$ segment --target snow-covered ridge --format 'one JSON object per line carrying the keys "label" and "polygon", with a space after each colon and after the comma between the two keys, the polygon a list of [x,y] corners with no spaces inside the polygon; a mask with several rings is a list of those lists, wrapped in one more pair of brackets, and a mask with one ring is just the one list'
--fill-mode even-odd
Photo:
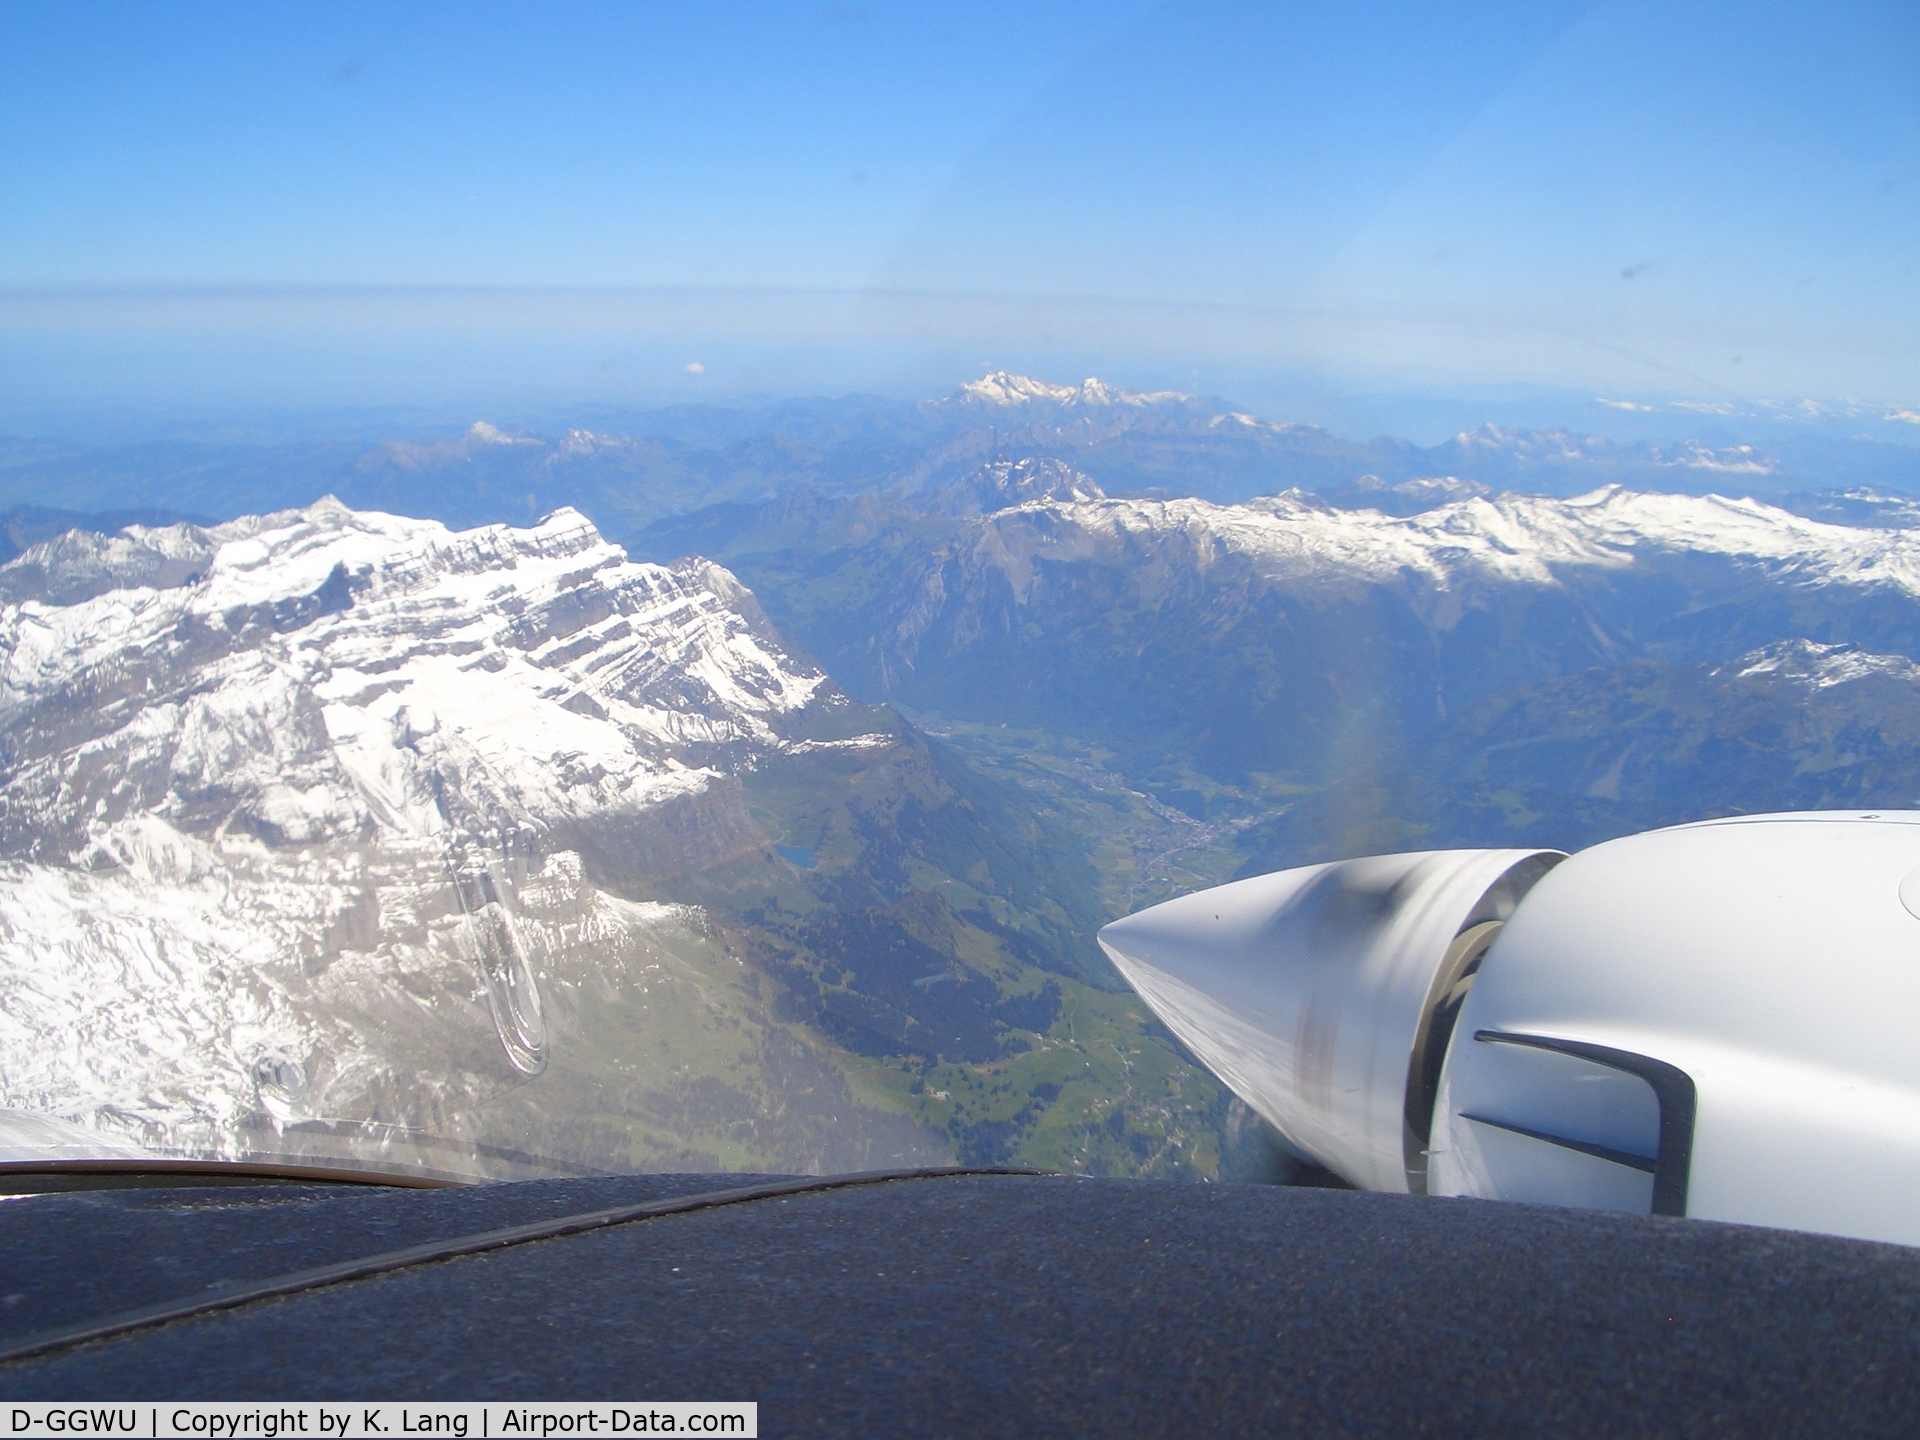
{"label": "snow-covered ridge", "polygon": [[1801,638],[1778,643],[1752,652],[1715,671],[1717,675],[1738,677],[1777,676],[1811,691],[1883,676],[1909,684],[1920,684],[1920,665],[1905,656],[1869,653],[1845,644],[1822,644]]}
{"label": "snow-covered ridge", "polygon": [[[1625,568],[1660,555],[1719,557],[1756,565],[1780,579],[1816,584],[1889,585],[1920,597],[1920,536],[1911,531],[1834,525],[1811,520],[1754,500],[1639,493],[1608,487],[1568,500],[1508,494],[1474,497],[1403,518],[1376,511],[1336,509],[1303,496],[1286,495],[1229,506],[1189,498],[1163,501],[1116,499],[1042,506],[1058,523],[1044,535],[1013,548],[1032,553],[1085,546],[1090,540],[1141,541],[1180,535],[1206,553],[1215,546],[1248,557],[1275,577],[1344,576],[1371,582],[1413,581],[1442,590],[1480,579],[1548,586],[1568,567]],[[984,522],[1005,530],[1024,511]],[[1006,550],[1010,538],[1003,532],[994,548]]]}

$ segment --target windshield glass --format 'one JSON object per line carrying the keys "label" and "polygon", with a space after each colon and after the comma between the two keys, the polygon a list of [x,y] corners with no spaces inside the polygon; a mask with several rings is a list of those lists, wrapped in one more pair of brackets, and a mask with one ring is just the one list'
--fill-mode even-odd
{"label": "windshield glass", "polygon": [[957,1163],[1194,1180],[1332,1181],[1166,1027],[1095,941],[1102,924],[1204,886],[1342,856],[1469,846],[1565,849],[1711,815],[1914,804],[1920,685],[1920,21],[1911,5],[1608,4],[604,7],[12,5],[0,22],[0,1164],[232,1159],[461,1180],[660,1170],[816,1173]]}

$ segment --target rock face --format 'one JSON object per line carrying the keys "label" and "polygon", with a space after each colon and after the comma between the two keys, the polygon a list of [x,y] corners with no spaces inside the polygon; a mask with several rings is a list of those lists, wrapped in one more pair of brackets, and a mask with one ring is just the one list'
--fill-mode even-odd
{"label": "rock face", "polygon": [[[837,1073],[780,1032],[700,908],[624,900],[600,888],[765,858],[768,842],[748,816],[736,775],[785,750],[860,743],[811,737],[848,706],[817,668],[786,653],[743,587],[714,564],[633,565],[578,515],[562,510],[531,528],[462,532],[323,502],[298,513],[45,542],[0,570],[9,603],[0,616],[0,1105],[50,1112],[157,1147],[339,1154],[464,1171],[512,1172],[517,1149],[601,1169],[714,1160],[814,1168],[948,1157],[948,1145],[912,1122],[854,1105]],[[780,1093],[779,1133],[734,1089],[702,1106],[697,1062],[717,1052],[733,1071]],[[659,1042],[637,1050],[621,1031],[644,1030]]]}

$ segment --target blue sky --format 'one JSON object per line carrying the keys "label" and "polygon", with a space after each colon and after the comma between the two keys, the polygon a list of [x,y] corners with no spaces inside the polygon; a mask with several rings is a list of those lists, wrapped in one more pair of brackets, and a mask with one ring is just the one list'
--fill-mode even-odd
{"label": "blue sky", "polygon": [[10,385],[247,387],[267,372],[343,395],[470,378],[647,391],[913,382],[986,363],[1092,368],[1174,382],[1268,370],[1348,385],[1542,384],[1637,394],[1852,396],[1920,409],[1920,9],[1910,4],[812,5],[41,5],[0,8],[0,377]]}

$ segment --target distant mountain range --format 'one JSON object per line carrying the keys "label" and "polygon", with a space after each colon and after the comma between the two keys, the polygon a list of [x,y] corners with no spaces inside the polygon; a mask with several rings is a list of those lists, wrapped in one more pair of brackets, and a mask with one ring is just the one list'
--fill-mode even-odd
{"label": "distant mountain range", "polygon": [[350,506],[436,519],[455,526],[529,522],[563,505],[579,509],[609,534],[626,535],[656,521],[722,502],[756,503],[808,489],[830,496],[914,490],[964,479],[989,462],[1055,459],[1090,475],[1108,495],[1238,501],[1300,488],[1336,502],[1410,514],[1461,495],[1512,490],[1569,497],[1610,483],[1642,491],[1777,496],[1866,486],[1920,496],[1920,448],[1875,440],[1797,434],[1763,445],[1710,434],[1676,443],[1614,441],[1557,430],[1475,429],[1430,447],[1390,438],[1350,440],[1309,425],[1270,422],[1223,401],[1170,392],[1130,393],[1095,379],[1063,386],[999,371],[941,398],[907,403],[860,396],[743,407],[677,407],[539,435],[479,420],[459,434],[353,442],[332,438],[248,444],[176,441],[100,448],[35,440],[0,440],[0,504],[81,512],[126,510],[216,519],[306,505],[329,493]]}

